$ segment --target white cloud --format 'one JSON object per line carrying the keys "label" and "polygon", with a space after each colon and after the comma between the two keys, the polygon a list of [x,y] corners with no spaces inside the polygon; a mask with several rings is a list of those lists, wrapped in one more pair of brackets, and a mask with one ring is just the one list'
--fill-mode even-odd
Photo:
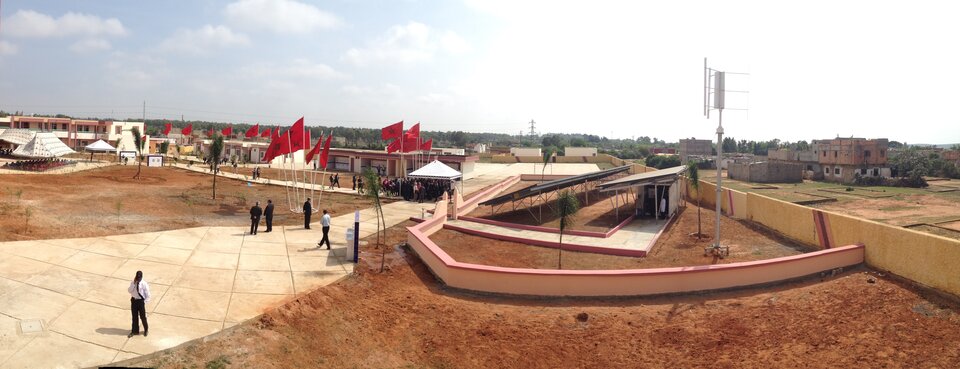
{"label": "white cloud", "polygon": [[9,42],[0,40],[0,56],[9,55],[13,55],[17,53],[18,49],[16,45]]}
{"label": "white cloud", "polygon": [[381,63],[402,64],[411,64],[432,61],[436,54],[441,50],[449,53],[460,54],[470,50],[469,44],[451,30],[442,34],[419,22],[410,22],[405,25],[396,25],[387,30],[385,34],[368,44],[367,48],[350,48],[341,59],[358,66]]}
{"label": "white cloud", "polygon": [[76,42],[70,46],[70,50],[77,53],[85,53],[92,52],[105,51],[111,49],[112,45],[107,40],[101,39],[91,38],[89,39],[84,39]]}
{"label": "white cloud", "polygon": [[435,93],[430,93],[425,95],[419,96],[417,99],[421,102],[425,103],[429,105],[448,105],[453,104],[454,100],[451,96],[445,94]]}
{"label": "white cloud", "polygon": [[314,63],[304,59],[295,59],[287,64],[265,63],[251,65],[240,69],[240,73],[247,76],[273,78],[278,77],[327,80],[332,79],[339,79],[348,78],[345,74],[337,71],[328,65],[321,63]]}
{"label": "white cloud", "polygon": [[302,34],[324,29],[332,29],[342,25],[342,21],[333,14],[322,10],[312,5],[290,0],[241,0],[227,5],[225,11],[226,17],[235,27],[256,30],[264,30],[284,34]]}
{"label": "white cloud", "polygon": [[206,25],[198,29],[193,30],[189,29],[181,29],[177,31],[170,37],[162,41],[158,47],[160,51],[169,52],[181,52],[190,54],[201,55],[207,54],[216,49],[225,48],[235,46],[243,46],[249,44],[249,40],[244,34],[235,32],[223,25],[214,26],[210,25]]}
{"label": "white cloud", "polygon": [[341,91],[349,95],[360,97],[374,97],[378,98],[385,97],[397,97],[402,94],[402,90],[399,86],[387,83],[379,87],[373,87],[350,85],[342,86]]}
{"label": "white cloud", "polygon": [[12,36],[19,37],[47,38],[52,37],[87,36],[125,36],[128,31],[118,19],[114,18],[105,19],[92,15],[69,12],[58,18],[54,18],[48,15],[31,10],[20,10],[3,21],[4,29],[6,33]]}

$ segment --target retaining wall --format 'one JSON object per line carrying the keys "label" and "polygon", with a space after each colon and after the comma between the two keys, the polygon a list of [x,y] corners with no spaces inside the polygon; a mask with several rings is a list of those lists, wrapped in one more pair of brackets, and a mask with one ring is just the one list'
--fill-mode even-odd
{"label": "retaining wall", "polygon": [[[809,207],[775,199],[754,193],[745,193],[724,188],[722,207],[724,213],[735,218],[747,219],[765,226],[797,241],[817,249],[832,249],[838,245],[865,244],[865,262],[870,267],[892,273],[928,287],[960,297],[960,241],[948,238]],[[715,207],[715,184],[700,180],[701,206]],[[696,202],[696,193],[687,182],[688,201]]]}
{"label": "retaining wall", "polygon": [[728,264],[667,268],[624,270],[551,270],[497,267],[458,262],[437,246],[429,237],[444,226],[446,219],[447,199],[437,202],[434,217],[414,226],[408,228],[408,242],[411,248],[440,280],[452,287],[485,292],[524,295],[571,296],[608,296],[649,295],[724,289],[771,283],[812,275],[820,272],[862,263],[864,249],[863,245],[853,245],[769,260]]}

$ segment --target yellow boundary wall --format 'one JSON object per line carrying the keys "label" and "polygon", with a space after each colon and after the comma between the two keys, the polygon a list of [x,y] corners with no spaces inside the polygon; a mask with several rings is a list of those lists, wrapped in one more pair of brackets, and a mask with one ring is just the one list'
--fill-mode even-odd
{"label": "yellow boundary wall", "polygon": [[[818,249],[840,245],[865,244],[865,262],[870,267],[890,272],[925,286],[960,297],[960,241],[846,215],[825,211],[772,198],[754,193],[745,193],[724,188],[721,205],[724,214],[737,219],[746,219],[763,225],[795,240]],[[716,188],[714,184],[700,180],[701,206],[713,208],[715,204]],[[685,178],[688,201],[696,202],[696,192]],[[822,224],[818,224],[817,213],[822,214]],[[733,215],[730,208],[731,198],[733,205]]]}

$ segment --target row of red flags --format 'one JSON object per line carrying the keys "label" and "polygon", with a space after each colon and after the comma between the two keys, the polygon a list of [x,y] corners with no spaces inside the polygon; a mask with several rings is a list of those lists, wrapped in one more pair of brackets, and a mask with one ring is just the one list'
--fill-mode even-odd
{"label": "row of red flags", "polygon": [[[248,129],[245,133],[245,137],[252,138],[259,136],[264,138],[271,137],[271,131],[269,128],[261,133],[259,124],[255,124],[254,126]],[[189,124],[181,130],[181,134],[186,135],[190,135],[193,129],[191,124]],[[221,130],[221,134],[225,136],[232,136],[232,125]],[[172,124],[168,122],[165,126],[163,134],[168,136],[172,129]],[[207,132],[207,136],[213,137],[214,133],[214,129],[210,128]],[[279,127],[276,128],[277,134],[279,134]]]}
{"label": "row of red flags", "polygon": [[[263,160],[268,162],[279,156],[291,153],[309,148],[311,140],[310,131],[304,129],[304,117],[301,117],[289,130],[281,135],[279,126],[272,130],[268,127],[264,132],[259,132],[259,123],[253,126],[245,132],[245,136],[249,138],[258,136],[271,138]],[[333,134],[327,136],[325,143],[322,136],[317,142],[305,155],[305,162],[309,162],[319,153],[320,167],[326,168]],[[189,136],[192,132],[192,123],[181,129],[181,134]],[[225,136],[230,136],[232,132],[232,125],[220,131]],[[166,123],[163,134],[168,136],[172,128],[171,123]],[[214,131],[211,127],[206,134],[211,137],[214,135]]]}
{"label": "row of red flags", "polygon": [[432,149],[432,138],[426,141],[422,141],[420,135],[420,124],[419,122],[403,133],[403,120],[383,128],[381,134],[382,140],[394,140],[387,147],[387,152],[392,153],[398,151],[404,153],[416,151],[428,151]]}

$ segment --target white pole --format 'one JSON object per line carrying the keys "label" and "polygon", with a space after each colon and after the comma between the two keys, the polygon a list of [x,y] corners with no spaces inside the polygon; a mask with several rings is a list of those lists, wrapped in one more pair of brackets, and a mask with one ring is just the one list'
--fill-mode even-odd
{"label": "white pole", "polygon": [[722,197],[721,181],[722,157],[722,138],[724,131],[722,125],[722,115],[723,109],[719,109],[719,124],[716,131],[717,137],[717,157],[716,161],[717,169],[716,194],[716,216],[715,247],[719,249],[721,245],[720,240],[721,211]]}

